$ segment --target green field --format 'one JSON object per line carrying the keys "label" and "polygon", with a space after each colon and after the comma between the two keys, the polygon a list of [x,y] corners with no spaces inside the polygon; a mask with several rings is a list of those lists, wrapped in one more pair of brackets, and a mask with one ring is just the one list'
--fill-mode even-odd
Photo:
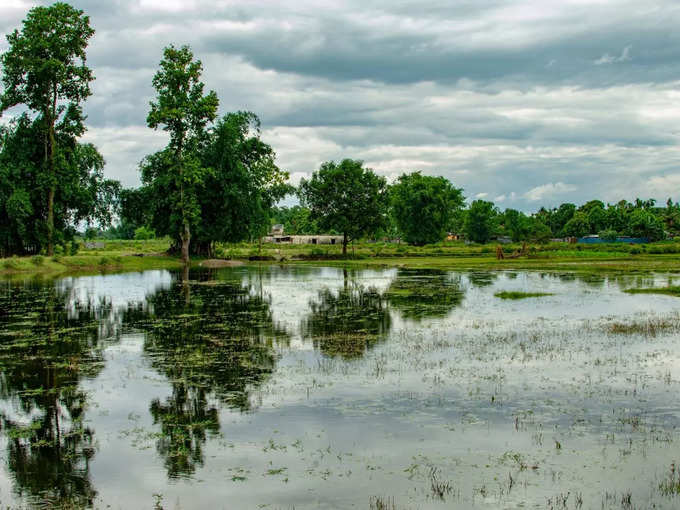
{"label": "green field", "polygon": [[[526,255],[500,260],[496,258],[496,245],[467,245],[462,242],[446,242],[419,247],[393,243],[372,243],[362,242],[349,247],[347,258],[342,258],[340,245],[320,245],[260,244],[242,243],[216,246],[215,258],[248,262],[290,264],[331,265],[374,267],[399,267],[503,270],[508,269],[543,269],[581,271],[680,271],[680,243],[666,242],[632,246],[623,244],[573,245],[562,243],[529,246]],[[86,248],[84,243],[76,255],[17,257],[0,259],[0,274],[58,274],[131,271],[177,268],[181,266],[179,258],[165,254],[171,243],[166,239],[143,241],[95,241],[95,248]],[[510,257],[521,249],[521,245],[503,245],[505,256]],[[195,258],[192,263],[200,264],[204,259]]]}

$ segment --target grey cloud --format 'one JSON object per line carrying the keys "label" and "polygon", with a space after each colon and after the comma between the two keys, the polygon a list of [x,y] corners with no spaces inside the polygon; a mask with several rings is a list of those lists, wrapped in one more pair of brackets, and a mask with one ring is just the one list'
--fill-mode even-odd
{"label": "grey cloud", "polygon": [[[88,139],[98,145],[107,159],[107,174],[131,185],[138,183],[137,163],[146,154],[162,146],[164,137],[144,127],[153,77],[164,45],[189,43],[204,63],[206,86],[219,92],[222,112],[249,108],[262,118],[265,139],[277,150],[280,165],[291,172],[295,180],[312,172],[323,160],[358,157],[387,177],[414,170],[449,177],[471,197],[484,192],[488,198],[502,197],[503,206],[530,209],[569,200],[577,202],[597,196],[609,201],[649,194],[660,199],[677,177],[680,115],[675,92],[680,81],[679,7],[670,0],[591,2],[544,1],[531,3],[507,0],[479,1],[380,2],[351,0],[347,2],[300,0],[293,2],[166,0],[74,0],[73,4],[87,11],[97,32],[90,45],[89,60],[97,77],[86,110],[89,126]],[[27,8],[0,6],[0,31],[19,26]]]}

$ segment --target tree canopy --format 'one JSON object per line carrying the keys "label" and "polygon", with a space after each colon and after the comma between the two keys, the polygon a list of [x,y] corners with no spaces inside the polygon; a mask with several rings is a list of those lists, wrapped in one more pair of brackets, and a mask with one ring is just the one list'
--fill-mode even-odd
{"label": "tree canopy", "polygon": [[[95,204],[87,198],[102,184],[101,171],[103,160],[92,146],[79,145],[75,142],[85,131],[81,102],[91,95],[90,82],[95,78],[86,63],[86,47],[94,32],[89,23],[89,16],[65,3],[59,2],[47,7],[34,7],[28,12],[21,31],[16,30],[6,37],[10,48],[1,56],[3,93],[0,97],[0,114],[17,105],[26,109],[23,119],[9,128],[9,139],[5,139],[3,147],[23,158],[24,164],[30,159],[31,173],[40,192],[34,189],[29,193],[15,186],[5,205],[5,213],[11,217],[17,235],[27,235],[25,231],[27,218],[32,215],[31,222],[39,222],[42,233],[29,239],[21,246],[5,244],[9,248],[21,251],[42,249],[45,245],[48,254],[53,254],[55,241],[64,239],[63,226],[71,223],[72,218],[64,217],[65,210],[74,209],[58,200],[78,202],[81,215],[84,203]],[[86,167],[91,186],[83,186],[82,172]],[[15,174],[29,170],[24,165],[21,169],[4,170]],[[30,128],[33,140],[24,136]],[[70,187],[64,184],[75,182],[80,186]],[[15,143],[25,143],[26,147],[18,148]]]}
{"label": "tree canopy", "polygon": [[388,199],[386,179],[378,176],[370,169],[364,168],[362,161],[345,159],[338,163],[331,161],[323,163],[318,171],[314,172],[309,180],[301,180],[299,194],[303,205],[308,206],[321,229],[334,230],[343,234],[343,254],[347,253],[347,243],[362,236],[367,236],[375,233],[385,225]]}
{"label": "tree canopy", "polygon": [[441,241],[445,236],[452,217],[456,211],[462,209],[464,202],[462,190],[453,186],[451,182],[443,177],[424,176],[419,172],[414,172],[410,174],[403,174],[390,189],[390,193],[392,213],[398,228],[408,243],[416,245],[422,245]]}

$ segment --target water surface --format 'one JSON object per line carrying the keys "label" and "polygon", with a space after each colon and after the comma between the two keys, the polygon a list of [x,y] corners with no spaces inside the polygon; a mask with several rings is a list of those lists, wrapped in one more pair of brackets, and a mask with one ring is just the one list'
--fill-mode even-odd
{"label": "water surface", "polygon": [[[589,275],[531,272],[452,272],[398,269],[378,270],[270,266],[233,268],[192,273],[187,284],[175,273],[160,271],[0,283],[0,503],[10,507],[183,508],[370,508],[388,500],[400,508],[677,508],[680,500],[673,492],[671,464],[678,462],[680,355],[678,297],[622,292],[628,287],[672,284],[673,275]],[[496,298],[498,291],[548,292],[550,296],[513,301]]]}

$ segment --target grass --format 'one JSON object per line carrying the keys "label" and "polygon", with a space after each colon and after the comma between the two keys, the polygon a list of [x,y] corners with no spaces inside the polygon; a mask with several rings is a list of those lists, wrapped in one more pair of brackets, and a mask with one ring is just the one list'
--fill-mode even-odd
{"label": "grass", "polygon": [[[361,242],[349,247],[347,259],[342,256],[340,245],[305,245],[245,243],[219,244],[216,248],[216,258],[279,263],[369,268],[374,267],[405,267],[417,269],[470,270],[562,270],[576,272],[648,272],[653,271],[680,272],[680,243],[663,242],[651,244],[646,247],[608,244],[596,245],[577,245],[558,243],[530,246],[528,256],[496,260],[494,243],[485,245],[469,244],[458,241],[447,241],[419,247],[402,244]],[[150,269],[168,269],[182,267],[179,258],[165,255],[170,243],[168,238],[143,241],[99,240],[87,245],[81,242],[81,248],[77,255],[58,254],[54,256],[13,257],[0,259],[0,274],[54,274],[111,271],[138,271]],[[519,249],[519,245],[510,244],[502,246],[507,255]],[[635,292],[657,292],[657,290],[636,289]],[[671,289],[661,293],[674,294]]]}
{"label": "grass", "polygon": [[675,296],[680,297],[680,286],[668,286],[666,287],[640,288],[627,289],[625,292],[631,294],[662,294]]}
{"label": "grass", "polygon": [[554,295],[552,293],[534,292],[505,291],[504,291],[493,294],[497,297],[503,299],[517,300],[520,299],[538,297]]}

